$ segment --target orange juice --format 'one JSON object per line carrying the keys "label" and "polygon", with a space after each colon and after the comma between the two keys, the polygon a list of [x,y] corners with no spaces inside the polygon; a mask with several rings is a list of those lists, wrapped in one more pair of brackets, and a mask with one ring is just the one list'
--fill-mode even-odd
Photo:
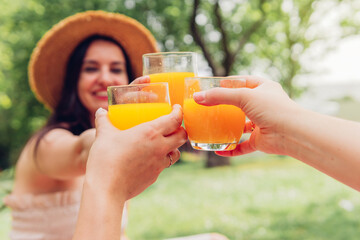
{"label": "orange juice", "polygon": [[166,103],[132,103],[130,104],[109,105],[108,110],[109,108],[108,115],[110,120],[112,124],[116,127],[121,130],[125,130],[135,126],[139,124],[153,120],[159,117],[171,113],[171,108],[170,104]]}
{"label": "orange juice", "polygon": [[245,114],[241,109],[231,105],[203,106],[198,104],[192,99],[185,99],[184,104],[184,124],[190,141],[197,143],[207,143],[211,144],[220,143],[238,143],[243,132],[245,123]]}
{"label": "orange juice", "polygon": [[162,73],[150,74],[150,82],[168,82],[169,88],[170,100],[172,105],[177,104],[181,104],[179,105],[183,106],[184,94],[184,79],[187,77],[193,77],[196,75],[192,72],[165,72],[167,73]]}

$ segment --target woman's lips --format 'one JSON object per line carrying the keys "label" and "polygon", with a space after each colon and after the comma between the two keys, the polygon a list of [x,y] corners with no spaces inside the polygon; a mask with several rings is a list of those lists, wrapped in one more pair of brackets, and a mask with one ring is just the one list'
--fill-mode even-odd
{"label": "woman's lips", "polygon": [[106,99],[106,101],[108,97],[107,95],[107,91],[96,91],[98,92],[94,92],[93,94],[96,98],[101,99]]}

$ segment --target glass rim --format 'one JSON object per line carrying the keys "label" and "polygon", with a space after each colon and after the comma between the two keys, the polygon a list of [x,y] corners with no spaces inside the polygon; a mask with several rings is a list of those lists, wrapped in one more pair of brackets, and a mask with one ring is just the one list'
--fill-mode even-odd
{"label": "glass rim", "polygon": [[108,85],[107,90],[117,89],[126,88],[141,87],[150,86],[162,85],[166,85],[167,88],[169,88],[169,86],[167,82],[155,82],[153,83],[152,82],[148,83],[135,84],[121,85],[109,86]]}
{"label": "glass rim", "polygon": [[178,56],[185,55],[195,55],[196,53],[197,52],[183,51],[185,52],[179,51],[175,52],[161,52],[149,53],[143,54],[143,57],[156,57],[163,56],[178,55]]}

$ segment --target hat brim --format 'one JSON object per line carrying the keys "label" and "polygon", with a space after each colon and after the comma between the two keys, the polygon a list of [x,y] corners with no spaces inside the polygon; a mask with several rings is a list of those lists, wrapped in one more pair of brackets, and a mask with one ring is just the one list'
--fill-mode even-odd
{"label": "hat brim", "polygon": [[31,88],[40,102],[44,103],[50,110],[54,109],[57,105],[59,101],[65,75],[66,67],[69,57],[80,42],[93,35],[102,35],[112,38],[121,44],[129,57],[134,77],[138,77],[142,75],[142,55],[146,53],[157,52],[157,46],[156,41],[150,31],[137,21],[122,14],[110,13],[102,11],[86,11],[88,12],[79,13],[64,19],[48,31],[38,43],[32,54],[29,65],[29,80]]}

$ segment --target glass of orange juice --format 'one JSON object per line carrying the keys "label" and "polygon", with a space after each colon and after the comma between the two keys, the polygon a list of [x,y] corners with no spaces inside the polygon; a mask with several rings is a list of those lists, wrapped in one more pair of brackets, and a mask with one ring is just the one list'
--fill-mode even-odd
{"label": "glass of orange juice", "polygon": [[170,95],[171,105],[175,104],[179,104],[183,107],[184,93],[184,79],[187,77],[193,77],[197,75],[197,70],[196,53],[192,52],[161,52],[157,53],[151,53],[143,55],[143,75],[150,75],[150,82],[168,82],[169,86],[169,91]]}
{"label": "glass of orange juice", "polygon": [[185,79],[185,95],[183,111],[184,111],[184,124],[191,144],[194,149],[212,151],[222,151],[235,149],[240,140],[244,129],[245,121],[245,114],[240,108],[230,105],[203,106],[196,103],[193,98],[193,94],[196,92],[208,90],[212,88],[222,87],[227,88],[236,88],[245,87],[246,81],[239,77],[193,77]]}
{"label": "glass of orange juice", "polygon": [[126,130],[139,124],[153,120],[163,115],[169,114],[171,110],[168,87],[168,83],[149,83],[145,84],[137,84],[118,86],[111,86],[107,88],[108,96],[108,115],[111,122],[114,126],[121,130]]}

